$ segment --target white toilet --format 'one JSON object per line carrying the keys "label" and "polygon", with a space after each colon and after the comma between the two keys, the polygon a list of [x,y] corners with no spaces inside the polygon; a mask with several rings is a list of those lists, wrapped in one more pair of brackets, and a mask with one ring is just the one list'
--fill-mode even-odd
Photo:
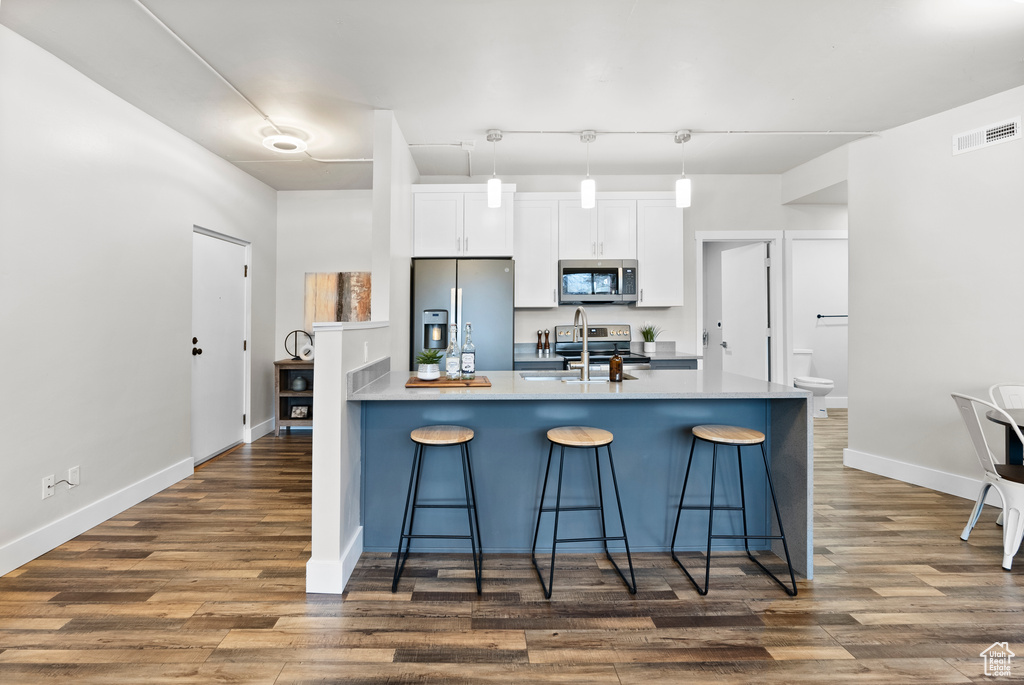
{"label": "white toilet", "polygon": [[814,418],[827,418],[825,398],[834,388],[833,380],[810,376],[813,351],[810,349],[793,349],[793,379],[795,387],[806,390],[811,391],[813,395],[812,402]]}

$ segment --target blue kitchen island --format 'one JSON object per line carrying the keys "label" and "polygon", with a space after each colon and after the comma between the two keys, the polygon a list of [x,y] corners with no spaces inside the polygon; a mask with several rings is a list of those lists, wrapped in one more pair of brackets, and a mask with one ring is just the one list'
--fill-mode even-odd
{"label": "blue kitchen island", "polygon": [[[414,428],[434,424],[458,424],[476,431],[471,446],[482,538],[485,553],[524,553],[530,550],[548,451],[546,430],[561,425],[583,425],[609,429],[615,437],[612,447],[631,551],[667,551],[695,425],[719,423],[743,426],[763,431],[794,569],[806,578],[812,577],[812,424],[807,391],[735,375],[693,370],[631,371],[636,378],[619,383],[567,383],[535,371],[480,371],[493,385],[482,388],[405,388],[408,372],[390,372],[347,394],[348,404],[358,403],[360,429],[362,550],[391,553],[397,546],[413,453],[409,434]],[[439,500],[461,497],[462,479],[456,448],[429,449],[420,493]],[[744,472],[751,532],[769,532],[772,519],[766,482],[752,455]],[[567,452],[564,502],[586,504],[597,498],[593,477],[582,471],[594,471],[593,453],[573,459]],[[676,548],[703,550],[706,544],[707,513],[684,511]],[[710,477],[710,445],[698,445],[686,503],[706,502]],[[739,493],[733,448],[721,449],[716,495],[738,504]],[[417,524],[462,534],[466,526],[465,511],[436,509],[417,513]],[[595,512],[577,512],[560,522],[560,536],[593,533],[597,520]],[[741,532],[738,512],[716,513],[716,533]],[[412,551],[469,551],[450,541],[418,540]],[[579,544],[559,546],[560,554],[598,549]],[[540,541],[550,540],[550,530],[542,527]],[[605,482],[606,502],[611,486]]]}

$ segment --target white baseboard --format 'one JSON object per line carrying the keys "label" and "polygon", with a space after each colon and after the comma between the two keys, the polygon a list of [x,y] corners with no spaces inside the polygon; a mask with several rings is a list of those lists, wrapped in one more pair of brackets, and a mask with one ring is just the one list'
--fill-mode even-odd
{"label": "white baseboard", "polygon": [[363,527],[359,526],[339,560],[317,560],[311,559],[307,562],[306,573],[306,593],[342,594],[363,551]]}
{"label": "white baseboard", "polygon": [[261,423],[253,425],[246,429],[244,437],[246,443],[251,443],[272,432],[275,427],[275,420],[272,418]]}
{"label": "white baseboard", "polygon": [[194,473],[193,459],[188,457],[156,473],[87,505],[82,508],[0,547],[0,576],[7,573],[66,542],[187,477]]}
{"label": "white baseboard", "polygon": [[[976,501],[982,485],[981,480],[940,471],[926,467],[858,451],[847,448],[843,453],[843,464],[847,466],[904,482],[924,487],[972,501]],[[998,494],[991,488],[986,498],[986,503],[993,506],[1001,507],[1002,503]]]}

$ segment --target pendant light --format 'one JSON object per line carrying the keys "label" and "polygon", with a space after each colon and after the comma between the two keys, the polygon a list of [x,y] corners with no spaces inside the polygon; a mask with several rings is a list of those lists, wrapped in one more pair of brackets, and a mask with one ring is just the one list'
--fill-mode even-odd
{"label": "pendant light", "polygon": [[492,177],[487,182],[487,204],[488,208],[496,209],[501,207],[502,191],[502,184],[500,179],[496,175],[496,142],[503,140],[501,130],[492,129],[487,132],[487,141],[492,143]]}
{"label": "pendant light", "polygon": [[675,183],[675,204],[677,208],[687,208],[691,206],[691,181],[685,175],[685,157],[683,151],[684,144],[691,139],[691,133],[686,130],[680,130],[675,133],[675,142],[681,145],[681,157],[682,161],[681,170],[681,177]]}
{"label": "pendant light", "polygon": [[590,178],[589,159],[589,146],[596,138],[596,134],[593,130],[581,131],[580,140],[587,145],[587,174],[585,179],[581,183],[581,200],[582,208],[587,209],[593,209],[596,205],[596,184],[594,180]]}

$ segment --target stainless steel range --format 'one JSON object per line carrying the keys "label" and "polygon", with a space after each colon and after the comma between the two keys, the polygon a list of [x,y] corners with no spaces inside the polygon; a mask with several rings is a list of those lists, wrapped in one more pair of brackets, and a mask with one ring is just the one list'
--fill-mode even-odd
{"label": "stainless steel range", "polygon": [[[617,353],[623,358],[623,371],[650,369],[650,357],[630,352],[631,329],[629,324],[587,325],[590,371],[608,371],[610,357]],[[555,335],[554,352],[565,359],[564,365],[566,369],[579,368],[581,363],[583,344],[581,327],[568,326],[555,326]],[[576,328],[576,342],[573,341],[574,328]]]}

